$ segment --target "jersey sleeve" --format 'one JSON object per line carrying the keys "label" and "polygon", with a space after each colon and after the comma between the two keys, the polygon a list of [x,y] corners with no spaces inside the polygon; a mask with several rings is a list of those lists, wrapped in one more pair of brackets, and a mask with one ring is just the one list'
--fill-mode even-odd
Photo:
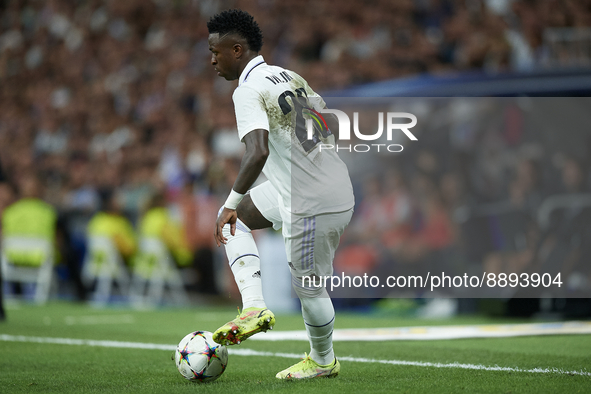
{"label": "jersey sleeve", "polygon": [[269,123],[264,101],[259,93],[254,89],[248,86],[239,86],[234,92],[233,97],[238,132],[240,140],[242,140],[246,134],[256,129],[263,129],[269,131]]}
{"label": "jersey sleeve", "polygon": [[325,108],[326,108],[326,104],[322,97],[315,92],[308,86],[306,86],[307,88],[308,100],[309,102],[315,110],[319,111]]}

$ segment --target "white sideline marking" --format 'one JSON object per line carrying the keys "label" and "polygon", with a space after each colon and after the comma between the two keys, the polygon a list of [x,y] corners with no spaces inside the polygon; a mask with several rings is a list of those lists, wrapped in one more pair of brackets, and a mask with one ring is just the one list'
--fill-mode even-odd
{"label": "white sideline marking", "polygon": [[0,334],[0,341],[11,342],[44,343],[52,344],[73,345],[118,348],[129,348],[155,350],[167,350],[172,351],[176,349],[176,345],[153,344],[149,343],[127,342],[120,341],[98,340],[75,339],[71,338],[42,337]]}
{"label": "white sideline marking", "polygon": [[[538,335],[591,334],[591,322],[572,321],[568,322],[535,323],[517,324],[489,325],[439,326],[402,327],[396,328],[392,327],[369,329],[335,329],[333,335],[333,341],[379,341],[402,340],[434,340],[468,338],[508,337]],[[298,340],[309,341],[305,330],[297,331],[276,331],[268,332],[262,335],[253,336],[250,340],[269,341]]]}
{"label": "white sideline marking", "polygon": [[[591,377],[591,372],[582,370],[578,371],[569,371],[557,368],[543,368],[525,369],[513,367],[488,366],[475,364],[453,363],[438,363],[414,361],[396,360],[386,360],[352,357],[339,357],[339,360],[353,362],[423,367],[442,368],[450,368],[475,370],[511,372],[533,373],[577,375]],[[14,335],[0,334],[0,341],[11,342],[44,343],[55,344],[89,346],[117,348],[128,348],[141,349],[175,351],[176,345],[99,340],[92,340],[65,338],[37,337]],[[266,352],[249,349],[227,349],[231,355],[242,356],[255,356],[276,357],[294,359],[302,358],[302,354]]]}

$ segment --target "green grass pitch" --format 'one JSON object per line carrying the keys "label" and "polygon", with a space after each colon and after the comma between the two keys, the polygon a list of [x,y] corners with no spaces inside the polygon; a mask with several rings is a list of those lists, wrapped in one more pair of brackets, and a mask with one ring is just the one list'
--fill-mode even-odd
{"label": "green grass pitch", "polygon": [[[550,336],[422,341],[354,342],[335,342],[336,355],[343,357],[341,374],[336,378],[297,382],[277,381],[274,374],[298,360],[272,356],[253,356],[231,355],[226,373],[215,382],[207,384],[192,383],[183,379],[171,360],[172,351],[134,348],[119,348],[0,340],[0,393],[260,393],[392,393],[591,393],[591,376],[565,373],[565,371],[591,371],[591,335]],[[197,329],[212,331],[236,315],[232,308],[202,308],[137,311],[121,308],[96,309],[83,305],[55,302],[45,306],[22,304],[9,308],[7,321],[0,323],[0,337],[16,336],[121,341],[174,345],[186,334]],[[368,314],[352,314],[338,313],[336,328],[363,328],[432,325],[489,324],[509,323],[515,321],[477,317],[461,317],[439,321],[398,318]],[[541,373],[395,365],[352,361],[357,358],[412,361],[443,364],[458,363],[489,367],[510,367],[524,370],[557,368],[561,371]],[[267,342],[263,341],[247,341],[237,348],[278,353],[303,353],[308,350],[308,343],[296,341]],[[300,315],[278,315],[276,330],[293,330],[304,329]]]}

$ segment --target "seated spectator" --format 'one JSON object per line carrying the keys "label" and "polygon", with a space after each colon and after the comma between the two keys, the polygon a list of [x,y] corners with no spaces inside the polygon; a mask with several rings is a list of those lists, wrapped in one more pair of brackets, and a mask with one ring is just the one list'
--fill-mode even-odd
{"label": "seated spectator", "polygon": [[[138,235],[141,237],[153,237],[161,240],[168,249],[178,266],[184,267],[191,264],[193,256],[188,244],[184,231],[180,223],[173,218],[166,206],[165,197],[163,193],[157,193],[152,198],[148,204],[148,208],[140,220],[138,228]],[[141,254],[137,259],[141,259]]]}
{"label": "seated spectator", "polygon": [[[56,239],[56,232],[57,212],[53,207],[39,198],[40,189],[39,184],[34,175],[30,174],[21,180],[20,185],[20,194],[21,198],[6,208],[2,215],[2,234],[3,238],[12,237],[21,237],[47,240],[53,245]],[[3,250],[10,261],[15,264],[38,266],[44,262],[46,257],[35,250],[25,253],[21,251],[13,253],[9,250]]]}
{"label": "seated spectator", "polygon": [[[55,262],[56,232],[57,212],[52,206],[40,199],[40,186],[34,174],[27,174],[20,180],[20,199],[7,207],[2,213],[2,259],[6,258],[7,262],[15,266],[26,266],[40,268],[46,264]],[[38,301],[46,301],[49,290],[49,281],[44,281],[45,285],[38,283],[35,298],[40,297]],[[14,291],[20,294],[22,290],[19,283],[24,279],[11,278],[16,281]],[[4,315],[0,304],[0,321]]]}
{"label": "seated spectator", "polygon": [[131,263],[131,259],[137,250],[137,242],[135,232],[131,223],[122,213],[120,204],[116,193],[109,193],[103,197],[103,210],[94,215],[88,224],[87,233],[89,237],[94,236],[108,237],[112,240],[117,250],[121,255],[126,263]]}

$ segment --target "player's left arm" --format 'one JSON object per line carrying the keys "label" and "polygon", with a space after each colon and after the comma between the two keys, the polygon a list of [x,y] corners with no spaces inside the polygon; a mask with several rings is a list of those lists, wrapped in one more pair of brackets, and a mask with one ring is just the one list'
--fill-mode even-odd
{"label": "player's left arm", "polygon": [[[246,146],[245,154],[242,159],[240,169],[232,189],[237,194],[244,195],[254,183],[261,173],[269,154],[268,141],[268,131],[263,129],[255,129],[244,136],[243,141]],[[222,229],[226,223],[230,223],[230,231],[231,235],[235,235],[237,215],[236,207],[224,207],[217,219],[214,233],[214,237],[218,246],[227,242],[227,238],[223,236]]]}

